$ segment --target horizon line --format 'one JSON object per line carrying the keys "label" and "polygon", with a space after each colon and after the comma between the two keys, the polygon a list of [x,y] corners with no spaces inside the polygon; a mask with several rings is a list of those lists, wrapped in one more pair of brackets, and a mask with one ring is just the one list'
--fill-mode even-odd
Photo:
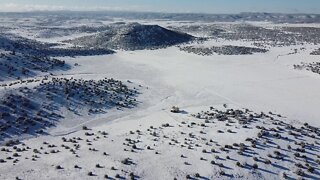
{"label": "horizon line", "polygon": [[219,13],[199,12],[174,12],[154,11],[144,11],[124,10],[70,10],[66,9],[64,10],[42,10],[22,11],[0,11],[0,13],[43,13],[65,12],[71,12],[75,13],[77,12],[96,13],[101,13],[105,12],[105,13],[109,12],[128,13],[145,13],[164,14],[196,14],[215,15],[232,15],[251,14],[274,14],[295,15],[320,15],[320,13],[316,13],[296,12],[298,13],[291,12],[293,13],[287,12],[288,13],[280,12],[276,12],[256,11],[247,12],[229,13]]}

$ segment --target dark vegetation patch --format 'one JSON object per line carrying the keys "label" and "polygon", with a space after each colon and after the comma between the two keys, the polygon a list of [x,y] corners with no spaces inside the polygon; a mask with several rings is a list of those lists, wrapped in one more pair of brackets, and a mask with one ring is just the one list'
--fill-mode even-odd
{"label": "dark vegetation patch", "polygon": [[205,47],[198,47],[190,46],[186,46],[184,47],[180,47],[180,49],[181,51],[185,51],[189,53],[193,53],[199,55],[205,56],[209,56],[215,54],[215,53],[219,55],[251,55],[255,53],[265,53],[269,50],[264,49],[251,47],[235,46],[230,46],[212,47],[209,48]]}
{"label": "dark vegetation patch", "polygon": [[137,23],[133,23],[131,24],[124,24],[112,25],[109,30],[93,35],[78,38],[73,40],[67,41],[76,45],[78,45],[93,48],[105,48],[116,49],[133,50],[154,49],[163,48],[174,45],[184,43],[191,42],[194,38],[193,36],[183,33],[175,31],[169,30],[160,26],[156,25],[144,25]]}
{"label": "dark vegetation patch", "polygon": [[29,134],[33,135],[38,134],[43,134],[47,128],[55,126],[56,122],[64,118],[60,110],[64,109],[78,116],[81,116],[86,114],[91,115],[105,113],[107,109],[116,108],[120,110],[126,108],[134,108],[138,103],[135,98],[138,94],[138,91],[134,88],[130,88],[121,81],[106,78],[98,81],[91,80],[59,78],[53,78],[50,80],[42,80],[41,84],[32,88],[24,87],[11,89],[1,98],[0,109],[0,141],[21,134]]}

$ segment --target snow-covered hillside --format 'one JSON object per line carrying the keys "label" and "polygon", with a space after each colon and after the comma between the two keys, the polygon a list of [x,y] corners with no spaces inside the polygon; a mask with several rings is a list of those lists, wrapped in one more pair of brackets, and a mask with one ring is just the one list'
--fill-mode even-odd
{"label": "snow-covered hillside", "polygon": [[[238,16],[220,15],[215,16],[203,15],[204,21],[197,21],[198,15],[154,14],[143,17],[139,14],[111,15],[84,13],[74,14],[70,12],[61,15],[52,13],[0,14],[0,121],[0,179],[269,179],[320,179],[320,95],[320,63],[318,54],[320,38],[320,24],[296,24],[304,19],[316,23],[318,16],[292,15],[292,19],[275,14],[242,14]],[[269,22],[229,22],[235,19],[250,20],[269,19]],[[215,19],[220,22],[212,22],[207,19]],[[287,24],[279,23],[287,20]]]}
{"label": "snow-covered hillside", "polygon": [[73,44],[88,47],[105,47],[114,49],[137,50],[163,48],[174,45],[189,42],[195,38],[190,35],[186,34],[169,30],[164,28],[157,25],[144,25],[137,23],[133,23],[131,24],[127,24],[113,25],[110,29],[95,35],[87,36],[78,38],[74,40],[68,41]]}

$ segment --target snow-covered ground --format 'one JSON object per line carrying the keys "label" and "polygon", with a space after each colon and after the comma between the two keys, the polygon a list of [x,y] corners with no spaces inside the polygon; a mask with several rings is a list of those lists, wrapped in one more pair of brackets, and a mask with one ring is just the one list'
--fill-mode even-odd
{"label": "snow-covered ground", "polygon": [[[302,72],[293,69],[293,64],[301,62],[311,62],[316,61],[318,57],[309,55],[309,50],[292,55],[285,55],[292,52],[293,47],[275,48],[265,54],[261,54],[240,56],[217,56],[204,57],[179,51],[176,47],[166,49],[151,51],[117,52],[119,53],[109,56],[88,57],[73,59],[69,59],[73,63],[78,63],[82,65],[70,71],[72,75],[78,72],[85,73],[90,73],[91,69],[94,69],[96,73],[123,79],[135,79],[150,87],[149,90],[154,93],[159,92],[164,99],[166,103],[163,108],[167,108],[176,104],[183,108],[201,105],[211,105],[225,103],[235,104],[259,111],[275,111],[293,119],[320,125],[318,118],[320,114],[317,107],[320,105],[317,94],[319,89],[318,83],[320,77],[310,72]],[[154,100],[148,97],[144,102],[149,101],[154,102]],[[169,89],[163,94],[164,89]]]}
{"label": "snow-covered ground", "polygon": [[[112,55],[77,57],[73,58],[65,57],[60,59],[71,65],[77,65],[66,71],[52,71],[52,75],[56,77],[94,79],[113,78],[126,82],[132,82],[136,85],[140,85],[137,107],[119,111],[114,109],[94,117],[86,116],[79,117],[71,116],[64,112],[65,118],[53,128],[48,130],[48,134],[23,140],[23,144],[12,147],[1,147],[0,156],[0,179],[114,179],[187,179],[279,179],[283,178],[294,179],[301,177],[308,179],[320,179],[319,162],[320,158],[319,129],[313,132],[311,127],[320,127],[320,82],[320,75],[308,71],[293,69],[293,64],[311,63],[320,59],[309,54],[320,45],[305,44],[305,45],[282,47],[270,47],[267,53],[248,55],[223,55],[201,56],[185,52],[176,47],[154,50],[118,51]],[[211,119],[207,117],[199,118],[191,115],[209,110],[210,108],[224,112],[231,109],[245,111],[244,116],[249,119],[249,114],[254,115],[254,122],[249,121],[247,127],[238,122],[240,115],[228,116],[228,120],[222,120],[217,117]],[[251,47],[253,42],[213,39],[200,44],[191,44],[206,47],[228,45]],[[175,114],[170,112],[170,108],[177,105],[183,112]],[[256,23],[260,26],[272,27],[269,23]],[[0,95],[9,89],[0,87]],[[49,38],[47,42],[61,41]],[[232,149],[224,146],[233,145]],[[27,151],[19,151],[25,147]],[[262,138],[257,134],[262,132]],[[300,147],[306,151],[300,152]],[[87,126],[89,130],[81,128]],[[78,122],[75,118],[81,118]],[[297,151],[301,154],[297,157]],[[173,24],[160,22],[169,25]],[[297,49],[297,53],[292,53]]]}

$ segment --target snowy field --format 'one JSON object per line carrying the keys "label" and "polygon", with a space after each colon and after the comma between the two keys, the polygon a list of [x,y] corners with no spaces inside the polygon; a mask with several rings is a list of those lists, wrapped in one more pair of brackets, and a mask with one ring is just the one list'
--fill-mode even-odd
{"label": "snowy field", "polygon": [[[29,83],[23,83],[19,80],[11,78],[0,81],[0,85],[14,83],[9,86],[0,86],[1,97],[10,92],[18,93],[19,88],[27,87],[32,89],[53,78],[81,79],[98,81],[105,78],[111,78],[121,81],[120,85],[111,81],[107,84],[112,95],[100,98],[114,98],[120,102],[124,101],[123,89],[138,92],[132,104],[125,96],[128,107],[118,103],[98,108],[104,113],[92,113],[92,107],[77,103],[80,115],[70,111],[70,106],[61,103],[61,108],[53,111],[63,117],[44,129],[44,133],[22,133],[1,137],[0,166],[0,179],[226,179],[320,179],[320,110],[320,75],[307,69],[295,69],[295,64],[319,62],[319,55],[310,55],[314,50],[319,49],[320,45],[308,42],[285,46],[266,45],[267,52],[244,55],[225,55],[213,54],[209,56],[203,56],[179,50],[183,46],[206,47],[235,46],[256,47],[254,41],[218,37],[171,46],[158,49],[129,51],[113,49],[116,53],[94,56],[55,57],[71,67],[64,69],[54,69],[43,72],[35,71],[35,75],[25,77],[21,79],[40,79]],[[88,35],[93,35],[99,32],[73,31],[69,33],[59,29],[57,36],[51,37],[50,32],[39,32],[28,27],[9,29],[3,31],[28,38],[50,43],[58,43],[59,47],[73,47],[65,41]],[[187,25],[224,27],[243,24],[270,29],[277,29],[281,27],[298,27],[319,28],[319,24],[278,24],[257,22],[241,23],[195,23],[171,21],[136,20],[141,24],[156,24],[166,28],[185,30]],[[97,20],[81,20],[78,24],[93,27],[101,27],[126,20],[114,19],[101,21]],[[208,37],[208,33],[202,31],[194,32],[184,31],[196,37]],[[11,26],[10,20],[2,18],[6,28]],[[180,108],[178,113],[170,112],[172,105]],[[122,38],[117,34],[112,42],[119,42]],[[77,22],[69,22],[71,27],[77,27]],[[10,139],[19,139],[21,143],[10,142]],[[97,85],[89,83],[92,88],[95,93]],[[5,114],[1,114],[1,122],[5,121]],[[20,19],[24,24],[28,24],[26,20]],[[100,100],[84,97],[92,101]],[[43,99],[37,103],[47,103]],[[40,37],[40,33],[48,37]],[[62,27],[67,28],[66,22]],[[5,54],[11,50],[4,50]],[[72,95],[61,98],[68,98]]]}

